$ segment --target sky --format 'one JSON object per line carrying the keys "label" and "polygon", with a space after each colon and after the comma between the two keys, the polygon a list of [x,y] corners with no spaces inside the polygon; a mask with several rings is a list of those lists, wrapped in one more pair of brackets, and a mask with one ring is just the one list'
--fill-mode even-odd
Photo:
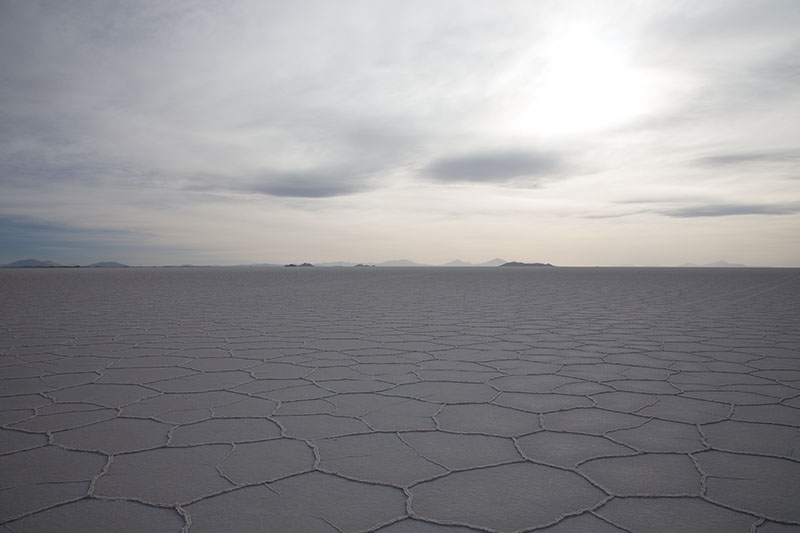
{"label": "sky", "polygon": [[569,265],[675,265],[723,260],[755,266],[800,266],[800,4],[797,0],[641,1],[324,0],[76,1],[0,0],[0,264],[30,257],[75,265],[114,260],[128,264],[219,264],[409,260],[436,265],[457,259],[479,263],[493,258]]}

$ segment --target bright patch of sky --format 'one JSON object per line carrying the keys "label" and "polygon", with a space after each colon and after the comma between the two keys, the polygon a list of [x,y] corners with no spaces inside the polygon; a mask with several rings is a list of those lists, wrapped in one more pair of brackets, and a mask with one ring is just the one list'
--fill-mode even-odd
{"label": "bright patch of sky", "polygon": [[345,261],[371,262],[402,258],[438,265],[456,258],[480,263],[494,257],[568,265],[669,265],[724,260],[752,265],[800,266],[800,3],[794,0],[674,2],[652,1],[295,1],[74,1],[6,0],[0,6],[0,264],[27,257],[82,264],[106,260],[137,264],[219,264]]}

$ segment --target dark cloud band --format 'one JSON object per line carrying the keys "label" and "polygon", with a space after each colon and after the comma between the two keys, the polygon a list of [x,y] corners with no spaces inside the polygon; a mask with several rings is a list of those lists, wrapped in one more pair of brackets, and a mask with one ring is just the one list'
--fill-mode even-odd
{"label": "dark cloud band", "polygon": [[721,154],[700,158],[695,161],[703,166],[726,166],[747,163],[781,163],[800,162],[800,152],[744,152],[740,153],[733,153]]}
{"label": "dark cloud band", "polygon": [[659,211],[659,213],[670,217],[681,218],[708,217],[718,217],[744,215],[787,215],[800,213],[800,205],[796,204],[784,205],[724,204],[722,205],[706,205],[683,207]]}
{"label": "dark cloud band", "polygon": [[441,182],[476,182],[501,183],[517,178],[540,178],[555,173],[561,165],[561,160],[556,154],[544,152],[540,153],[520,151],[507,151],[503,152],[478,153],[454,157],[441,158],[435,161],[426,169],[426,175],[433,180]]}
{"label": "dark cloud band", "polygon": [[284,175],[276,177],[269,177],[260,183],[255,183],[247,187],[247,191],[282,197],[315,198],[324,198],[348,195],[359,192],[362,188],[360,184],[355,182],[344,180],[337,176],[329,176],[310,174],[298,174],[294,175]]}

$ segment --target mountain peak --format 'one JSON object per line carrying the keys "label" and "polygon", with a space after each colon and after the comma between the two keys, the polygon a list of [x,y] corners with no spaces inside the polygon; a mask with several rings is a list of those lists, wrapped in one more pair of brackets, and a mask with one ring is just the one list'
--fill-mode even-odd
{"label": "mountain peak", "polygon": [[410,266],[416,267],[419,266],[430,266],[428,265],[421,264],[410,260],[404,259],[397,260],[393,260],[387,261],[381,263],[377,263],[376,266],[381,267],[387,267]]}
{"label": "mountain peak", "polygon": [[708,267],[712,267],[721,268],[719,267],[738,268],[744,267],[747,265],[741,264],[730,263],[721,259],[716,261],[702,266]]}
{"label": "mountain peak", "polygon": [[2,266],[9,268],[50,268],[63,266],[51,261],[42,261],[35,259],[25,259],[13,262]]}

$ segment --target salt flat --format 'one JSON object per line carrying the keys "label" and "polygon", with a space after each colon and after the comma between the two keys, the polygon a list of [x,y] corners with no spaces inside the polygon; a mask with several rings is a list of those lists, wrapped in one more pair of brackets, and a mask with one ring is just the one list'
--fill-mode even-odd
{"label": "salt flat", "polygon": [[800,530],[800,269],[655,269],[489,268],[283,269],[118,269],[0,270],[0,523],[5,531],[106,531],[445,532],[449,531],[644,532],[779,532]]}

